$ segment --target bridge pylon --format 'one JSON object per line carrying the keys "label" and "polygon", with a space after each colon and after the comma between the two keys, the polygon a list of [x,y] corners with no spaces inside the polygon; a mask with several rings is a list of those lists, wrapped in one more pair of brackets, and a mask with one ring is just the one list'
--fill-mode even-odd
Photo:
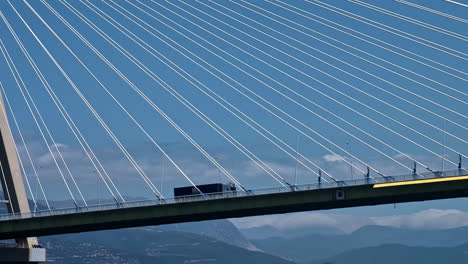
{"label": "bridge pylon", "polygon": [[[31,213],[24,185],[16,148],[10,128],[3,98],[0,92],[0,180],[9,213],[13,214],[26,213]],[[16,244],[0,244],[0,263],[32,263],[45,262],[45,249],[41,248],[36,237],[22,237],[16,239]]]}

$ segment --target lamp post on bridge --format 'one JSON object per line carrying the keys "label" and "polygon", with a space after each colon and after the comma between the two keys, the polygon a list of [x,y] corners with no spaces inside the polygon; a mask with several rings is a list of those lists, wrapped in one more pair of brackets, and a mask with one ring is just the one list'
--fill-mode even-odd
{"label": "lamp post on bridge", "polygon": [[[351,157],[350,158],[350,170],[351,178],[352,182],[354,180],[353,171],[353,161]],[[346,144],[348,147],[348,151],[350,154],[351,150],[351,147],[349,142],[346,142]]]}
{"label": "lamp post on bridge", "polygon": [[[219,167],[218,168],[218,183],[221,183],[221,171]],[[217,157],[214,157],[217,162],[219,163],[220,159],[216,156]]]}
{"label": "lamp post on bridge", "polygon": [[299,154],[299,148],[300,136],[297,136],[296,154],[296,156],[295,170],[294,175],[295,178],[294,183],[294,188],[298,187],[297,186],[298,173],[297,169],[298,171]]}
{"label": "lamp post on bridge", "polygon": [[446,172],[445,171],[445,156],[446,140],[446,125],[447,121],[448,120],[444,119],[443,128],[443,140],[442,157],[442,173]]}

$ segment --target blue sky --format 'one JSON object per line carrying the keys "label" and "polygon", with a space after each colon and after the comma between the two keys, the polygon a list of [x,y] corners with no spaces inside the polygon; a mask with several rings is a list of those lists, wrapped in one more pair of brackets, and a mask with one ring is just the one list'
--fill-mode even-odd
{"label": "blue sky", "polygon": [[[266,1],[238,2],[223,1],[218,5],[210,1],[184,3],[177,1],[157,3],[130,1],[148,14],[125,1],[115,1],[124,8],[120,9],[112,2],[93,2],[97,7],[89,8],[79,1],[69,2],[156,75],[182,95],[290,182],[294,181],[296,162],[192,85],[195,79],[215,92],[295,149],[299,135],[299,152],[338,178],[363,177],[355,168],[352,174],[348,164],[338,161],[326,150],[234,90],[230,85],[241,91],[250,90],[355,156],[386,174],[408,173],[406,169],[313,114],[320,115],[407,166],[412,167],[412,161],[331,115],[329,111],[437,171],[442,167],[440,158],[365,118],[368,117],[439,155],[444,151],[448,159],[457,163],[457,154],[369,109],[366,104],[440,143],[444,138],[443,133],[404,114],[399,109],[409,113],[464,140],[467,136],[463,128],[440,119],[381,90],[385,90],[461,125],[466,127],[466,95],[466,82],[308,19],[314,14],[334,22],[416,54],[405,54],[414,59],[428,58],[441,64],[424,60],[427,64],[463,78],[466,70],[466,54],[462,59],[377,29],[304,1],[284,1],[283,8],[292,5],[305,12],[304,17]],[[62,16],[134,84],[236,177],[249,188],[271,187],[279,185],[204,123],[147,75],[117,51],[58,0],[49,4]],[[220,172],[158,114],[54,15],[39,1],[28,1],[31,5],[145,129],[197,184],[216,181]],[[91,104],[159,188],[162,168],[164,176],[163,193],[170,196],[172,187],[188,184],[167,160],[161,166],[162,155],[109,96],[22,1],[13,4]],[[125,195],[147,197],[151,195],[130,165],[6,1],[1,1],[0,9],[14,29],[83,134]],[[34,99],[79,184],[90,199],[105,194],[95,172],[4,23],[0,21],[0,36]],[[37,159],[39,174],[52,199],[68,199],[67,194],[3,56],[0,56],[0,78],[31,151]],[[438,44],[444,51],[459,54],[467,51],[466,42],[368,9],[348,1],[323,1],[329,4]],[[463,35],[466,31],[465,24],[391,1],[369,2],[380,7]],[[94,13],[99,8],[149,45],[147,50],[167,56],[168,61],[153,56]],[[466,209],[466,199],[401,205],[402,212],[435,207]],[[443,1],[412,1],[425,6],[466,19],[465,8]],[[267,108],[294,124],[308,135],[354,164],[359,162],[272,107]],[[314,183],[317,177],[305,168],[297,166],[298,183]],[[463,153],[467,145],[454,137],[445,136],[445,146]],[[390,205],[369,209],[365,208],[349,209],[355,214],[386,214]],[[164,64],[173,63],[194,77],[189,82]],[[112,6],[127,16],[134,15],[146,23],[146,31],[120,14]],[[301,107],[272,90],[280,91],[305,107]],[[389,106],[362,94],[359,89],[395,107]],[[31,183],[35,184],[30,164],[25,164]],[[356,49],[369,53],[388,62],[383,62]],[[397,65],[420,75],[416,75],[393,65]],[[452,109],[452,113],[434,103]],[[18,141],[18,131],[14,128],[14,133]],[[453,165],[446,163],[447,168],[454,169]],[[361,56],[365,61],[346,52]],[[337,104],[334,99],[350,107]],[[198,65],[216,74],[218,78]]]}

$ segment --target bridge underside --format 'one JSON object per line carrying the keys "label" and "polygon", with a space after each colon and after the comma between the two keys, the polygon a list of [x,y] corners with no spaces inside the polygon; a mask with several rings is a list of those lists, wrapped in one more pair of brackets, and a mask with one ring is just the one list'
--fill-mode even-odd
{"label": "bridge underside", "polygon": [[72,214],[48,216],[2,221],[0,225],[0,239],[9,239],[18,237],[44,236],[49,235],[134,227],[189,222],[207,220],[285,213],[364,206],[451,198],[468,197],[468,180],[466,176],[455,180],[436,182],[413,181],[402,185],[376,185],[372,184],[337,188],[301,191],[238,197],[182,203],[168,204],[140,207],[124,208],[102,211],[85,212]]}

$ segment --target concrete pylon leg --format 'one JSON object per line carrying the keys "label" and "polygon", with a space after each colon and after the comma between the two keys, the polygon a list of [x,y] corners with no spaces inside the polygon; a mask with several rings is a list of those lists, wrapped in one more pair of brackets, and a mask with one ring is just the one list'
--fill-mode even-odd
{"label": "concrete pylon leg", "polygon": [[[1,92],[0,93],[0,180],[5,198],[9,201],[7,205],[9,213],[29,213],[30,209],[23,182],[15,145],[8,121],[5,106]],[[27,238],[16,238],[16,248],[8,249],[0,249],[0,251],[11,250],[9,256],[13,256],[15,254],[29,254],[37,248],[38,244],[37,238],[33,237]],[[3,256],[8,257],[4,254],[0,254],[0,264]],[[27,263],[29,262],[22,259],[18,263]],[[44,253],[44,259],[45,257],[45,250],[41,249]]]}

